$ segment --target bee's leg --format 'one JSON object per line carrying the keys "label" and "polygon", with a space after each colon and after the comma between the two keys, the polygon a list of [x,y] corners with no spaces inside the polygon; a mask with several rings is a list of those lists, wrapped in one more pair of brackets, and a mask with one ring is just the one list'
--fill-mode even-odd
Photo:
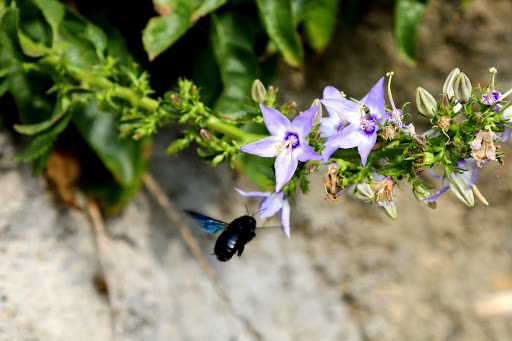
{"label": "bee's leg", "polygon": [[238,252],[237,254],[239,258],[240,258],[244,250],[244,246],[240,246],[242,247],[239,247]]}

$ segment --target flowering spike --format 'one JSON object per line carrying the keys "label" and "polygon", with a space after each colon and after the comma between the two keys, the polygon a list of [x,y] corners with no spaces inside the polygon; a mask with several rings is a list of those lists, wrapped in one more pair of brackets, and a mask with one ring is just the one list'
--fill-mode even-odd
{"label": "flowering spike", "polygon": [[437,110],[437,103],[433,96],[429,92],[419,86],[416,91],[416,102],[418,109],[420,113],[428,118],[433,118]]}

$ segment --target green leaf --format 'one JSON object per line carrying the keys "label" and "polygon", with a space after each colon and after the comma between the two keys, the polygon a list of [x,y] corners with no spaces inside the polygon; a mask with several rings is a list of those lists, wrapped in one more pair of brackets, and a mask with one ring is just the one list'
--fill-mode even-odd
{"label": "green leaf", "polygon": [[204,0],[200,5],[194,12],[193,17],[197,18],[196,19],[196,20],[214,11],[218,8],[225,4],[228,0]]}
{"label": "green leaf", "polygon": [[49,50],[45,45],[35,42],[21,31],[20,29],[18,32],[19,41],[22,49],[25,55],[36,58],[44,56],[48,54]]}
{"label": "green leaf", "polygon": [[48,152],[59,135],[67,126],[70,120],[71,115],[66,115],[51,129],[39,135],[34,138],[29,146],[20,153],[16,155],[13,159],[16,161],[30,161],[40,157],[44,154]]}
{"label": "green leaf", "polygon": [[313,1],[307,9],[304,22],[304,28],[309,45],[317,52],[321,52],[326,48],[330,41],[335,28],[337,14],[338,0],[316,0],[318,1]]}
{"label": "green leaf", "polygon": [[36,6],[40,9],[44,17],[50,26],[52,30],[53,34],[53,44],[54,46],[59,39],[59,28],[64,18],[65,12],[65,6],[56,0],[32,0]]}
{"label": "green leaf", "polygon": [[276,0],[257,0],[259,12],[264,24],[267,33],[278,48],[286,62],[292,66],[299,67],[302,65],[303,51],[294,27],[291,4],[291,0],[274,1]]}
{"label": "green leaf", "polygon": [[70,109],[73,116],[73,122],[80,134],[91,148],[113,175],[116,180],[121,184],[129,187],[139,183],[141,177],[146,168],[147,162],[147,158],[142,151],[143,143],[128,139],[119,140],[119,131],[115,125],[115,118],[113,114],[102,112],[98,110],[96,101],[89,101],[87,104],[75,102]]}
{"label": "green leaf", "polygon": [[238,111],[241,107],[245,99],[249,94],[253,80],[257,78],[258,66],[257,59],[253,50],[254,39],[254,34],[251,28],[253,22],[252,18],[237,13],[227,12],[220,16],[212,15],[211,27],[210,31],[212,44],[219,68],[224,89],[218,101],[215,106],[215,110],[227,113]]}
{"label": "green leaf", "polygon": [[96,50],[97,57],[103,58],[106,49],[108,44],[107,38],[104,32],[98,27],[88,22],[84,32],[85,37],[93,44]]}
{"label": "green leaf", "polygon": [[[0,19],[0,48],[1,48],[8,52],[12,59],[11,63],[22,61],[25,59],[22,49],[20,45],[18,35],[17,36],[18,28],[18,10],[11,7],[4,11]],[[1,66],[5,68],[5,65]]]}
{"label": "green leaf", "polygon": [[170,9],[168,15],[164,16],[151,18],[143,31],[143,42],[144,48],[148,54],[149,60],[152,61],[160,54],[170,47],[175,42],[192,26],[191,20],[192,12],[190,7],[180,1],[173,1],[172,7]]}
{"label": "green leaf", "polygon": [[293,24],[295,28],[303,21],[305,16],[307,7],[310,2],[316,0],[293,0],[292,4]]}
{"label": "green leaf", "polygon": [[427,0],[397,0],[395,5],[394,22],[394,34],[396,41],[399,54],[413,65],[416,61],[416,36],[417,28],[426,9],[427,4]]}
{"label": "green leaf", "polygon": [[[14,125],[14,129],[19,133],[29,135],[34,135],[43,131],[47,129],[57,122],[58,120],[66,114],[66,110],[63,110],[60,105],[56,105],[56,106],[52,115],[49,119],[39,123],[23,125]],[[59,101],[56,102],[59,103]]]}

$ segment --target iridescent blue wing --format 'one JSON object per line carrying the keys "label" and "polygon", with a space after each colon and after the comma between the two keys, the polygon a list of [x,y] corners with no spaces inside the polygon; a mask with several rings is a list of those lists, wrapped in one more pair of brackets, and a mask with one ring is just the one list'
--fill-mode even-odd
{"label": "iridescent blue wing", "polygon": [[206,231],[209,232],[213,233],[217,233],[228,226],[229,224],[198,213],[186,210],[185,211],[185,212],[197,221],[199,222],[201,228]]}

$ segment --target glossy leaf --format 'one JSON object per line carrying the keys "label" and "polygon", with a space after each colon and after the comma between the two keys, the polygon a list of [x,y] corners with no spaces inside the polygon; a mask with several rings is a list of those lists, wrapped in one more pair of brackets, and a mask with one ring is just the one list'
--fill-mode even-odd
{"label": "glossy leaf", "polygon": [[194,17],[198,19],[214,11],[218,8],[225,4],[228,0],[204,0],[194,12]]}
{"label": "glossy leaf", "polygon": [[399,54],[413,65],[416,61],[416,38],[417,28],[426,9],[427,4],[427,0],[397,0],[395,5],[394,22],[394,34]]}
{"label": "glossy leaf", "polygon": [[[23,125],[14,125],[14,129],[19,133],[29,135],[33,135],[44,131],[51,127],[55,123],[66,114],[66,110],[61,109],[61,107],[57,106],[54,111],[52,115],[49,119],[39,123]],[[59,101],[56,102],[59,103]]]}
{"label": "glossy leaf", "polygon": [[308,4],[313,1],[313,2],[316,0],[293,0],[292,5],[293,22],[295,29],[304,19],[304,18]]}
{"label": "glossy leaf", "polygon": [[317,52],[321,52],[326,48],[330,41],[336,25],[337,10],[338,4],[338,0],[318,0],[311,2],[307,9],[304,21],[304,28],[309,45]]}
{"label": "glossy leaf", "polygon": [[[10,56],[10,63],[13,63],[17,61],[23,61],[25,58],[17,36],[18,26],[18,10],[12,7],[7,9],[1,13],[0,24],[0,47],[7,52]],[[3,64],[2,67],[6,67]]]}
{"label": "glossy leaf", "polygon": [[219,68],[224,89],[215,107],[217,111],[228,113],[234,112],[240,109],[245,98],[249,94],[253,80],[257,78],[258,66],[257,59],[253,52],[254,36],[253,31],[251,28],[252,18],[231,12],[227,12],[220,16],[212,15],[211,30],[211,39],[213,48]]}
{"label": "glossy leaf", "polygon": [[104,32],[98,27],[90,23],[87,23],[84,33],[85,37],[93,44],[96,50],[97,57],[103,58],[104,53],[107,47],[108,41],[106,36]]}
{"label": "glossy leaf", "polygon": [[183,35],[191,26],[191,22],[192,12],[189,6],[180,1],[175,1],[167,16],[154,17],[150,19],[143,31],[143,42],[144,48],[148,54],[149,60],[151,61],[167,49]]}
{"label": "glossy leaf", "polygon": [[269,36],[278,48],[284,59],[287,63],[295,67],[299,67],[302,65],[303,51],[295,30],[292,12],[292,6],[290,0],[277,1],[273,0],[257,0],[260,17],[262,18],[266,31]]}
{"label": "glossy leaf", "polygon": [[124,185],[130,185],[137,183],[145,170],[147,162],[147,158],[142,151],[142,143],[127,139],[119,140],[119,131],[115,126],[115,117],[111,114],[99,111],[95,101],[90,101],[87,103],[75,103],[71,109],[73,116],[72,121],[77,128],[80,134],[114,176],[117,181]]}
{"label": "glossy leaf", "polygon": [[18,33],[19,41],[22,49],[25,55],[32,57],[37,58],[44,56],[48,54],[49,50],[45,45],[35,42],[20,30]]}
{"label": "glossy leaf", "polygon": [[49,151],[53,144],[56,140],[61,132],[66,128],[70,120],[71,115],[66,115],[54,126],[50,129],[39,135],[34,138],[28,147],[14,157],[14,160],[19,161],[30,161],[35,159],[41,156]]}
{"label": "glossy leaf", "polygon": [[52,29],[53,35],[53,43],[55,44],[59,39],[59,28],[64,18],[65,12],[65,8],[63,4],[56,0],[32,0],[35,5],[40,9],[44,17]]}

